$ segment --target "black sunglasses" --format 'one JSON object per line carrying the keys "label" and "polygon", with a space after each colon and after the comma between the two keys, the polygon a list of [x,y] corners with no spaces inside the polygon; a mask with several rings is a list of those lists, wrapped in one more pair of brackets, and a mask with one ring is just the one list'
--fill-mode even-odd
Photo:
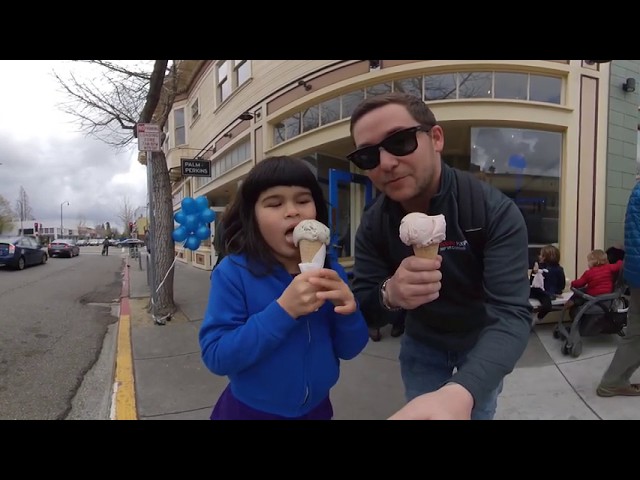
{"label": "black sunglasses", "polygon": [[378,144],[360,148],[347,155],[347,159],[353,162],[359,168],[363,170],[368,170],[376,168],[380,163],[380,148],[384,148],[389,153],[396,156],[405,156],[411,154],[416,150],[418,145],[417,136],[417,131],[429,132],[432,127],[416,126],[398,131],[388,136]]}

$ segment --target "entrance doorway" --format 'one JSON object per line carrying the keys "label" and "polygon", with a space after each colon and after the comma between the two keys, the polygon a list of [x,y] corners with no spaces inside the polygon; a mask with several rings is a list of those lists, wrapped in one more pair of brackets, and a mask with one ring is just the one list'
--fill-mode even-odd
{"label": "entrance doorway", "polygon": [[[354,234],[352,227],[353,221],[351,213],[352,198],[355,204],[360,204],[365,208],[373,199],[373,187],[371,182],[366,176],[330,168],[329,173],[329,228],[331,233],[330,246],[334,255],[338,258],[352,257]],[[364,186],[364,199],[354,198],[358,193],[357,189],[352,188],[352,184]],[[346,187],[348,195],[347,202],[340,200],[340,186]]]}

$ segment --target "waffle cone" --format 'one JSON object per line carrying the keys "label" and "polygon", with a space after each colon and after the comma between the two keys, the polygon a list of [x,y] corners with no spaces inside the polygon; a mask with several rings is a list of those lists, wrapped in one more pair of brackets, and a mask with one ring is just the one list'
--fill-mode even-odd
{"label": "waffle cone", "polygon": [[313,258],[320,249],[324,242],[316,241],[311,241],[303,239],[299,241],[299,247],[301,259],[301,263],[308,263],[312,262]]}
{"label": "waffle cone", "polygon": [[439,244],[438,243],[423,247],[413,246],[414,251],[414,255],[421,258],[435,259],[438,254],[439,248]]}

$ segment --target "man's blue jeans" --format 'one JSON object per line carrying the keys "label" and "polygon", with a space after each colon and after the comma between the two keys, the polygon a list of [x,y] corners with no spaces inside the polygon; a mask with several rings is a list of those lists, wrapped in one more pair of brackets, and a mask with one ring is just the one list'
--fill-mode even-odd
{"label": "man's blue jeans", "polygon": [[[416,340],[405,334],[402,338],[399,358],[400,362],[402,379],[405,387],[405,395],[407,402],[422,394],[437,390],[451,378],[455,369],[463,365],[466,359],[467,352],[454,352],[435,349]],[[483,404],[474,405],[471,416],[471,420],[490,420],[494,417],[497,406],[497,399],[502,390],[503,382],[498,387]]]}

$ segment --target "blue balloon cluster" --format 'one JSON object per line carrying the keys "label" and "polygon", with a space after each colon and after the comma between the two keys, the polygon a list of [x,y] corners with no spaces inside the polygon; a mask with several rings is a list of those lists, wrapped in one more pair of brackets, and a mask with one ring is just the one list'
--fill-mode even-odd
{"label": "blue balloon cluster", "polygon": [[194,251],[198,249],[202,240],[209,238],[211,234],[211,230],[207,225],[215,220],[215,212],[210,209],[207,197],[200,196],[195,199],[186,196],[181,203],[181,209],[175,213],[174,219],[180,226],[173,231],[172,236],[175,242],[184,242],[184,246],[189,249]]}

